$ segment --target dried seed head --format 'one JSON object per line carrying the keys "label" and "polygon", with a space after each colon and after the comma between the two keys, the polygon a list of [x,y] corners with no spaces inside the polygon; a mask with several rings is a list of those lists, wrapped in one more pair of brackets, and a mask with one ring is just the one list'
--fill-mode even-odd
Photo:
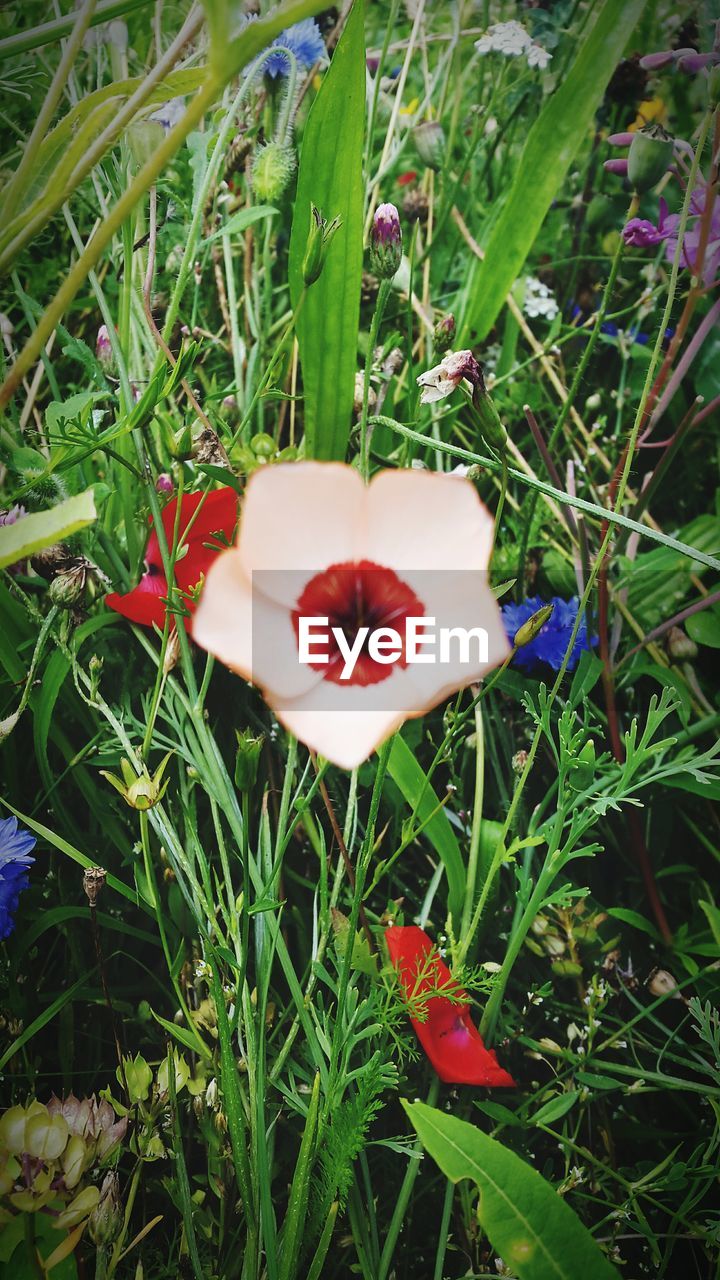
{"label": "dried seed head", "polygon": [[91,907],[95,907],[99,896],[103,889],[107,878],[107,872],[103,867],[97,866],[85,868],[83,875],[83,887]]}

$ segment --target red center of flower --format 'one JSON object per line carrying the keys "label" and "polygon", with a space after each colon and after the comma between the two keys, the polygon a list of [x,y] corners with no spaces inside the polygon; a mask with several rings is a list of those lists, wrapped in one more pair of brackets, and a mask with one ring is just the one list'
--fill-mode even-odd
{"label": "red center of flower", "polygon": [[[307,583],[292,614],[293,626],[298,637],[300,618],[327,618],[327,641],[319,636],[313,643],[313,653],[318,657],[309,664],[332,683],[369,686],[389,678],[396,666],[406,667],[405,625],[407,617],[422,617],[425,607],[409,586],[392,570],[366,560],[334,564],[316,575]],[[403,649],[392,663],[379,663],[369,652],[370,635],[381,628],[389,628],[397,632]],[[369,629],[349,679],[341,679],[345,659],[332,628],[341,630],[348,645],[353,645],[361,628]],[[327,655],[327,662],[319,661],[321,655]]]}

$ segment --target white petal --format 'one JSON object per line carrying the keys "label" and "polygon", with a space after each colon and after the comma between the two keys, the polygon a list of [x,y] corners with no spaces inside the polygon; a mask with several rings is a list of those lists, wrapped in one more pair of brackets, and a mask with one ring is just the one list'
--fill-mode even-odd
{"label": "white petal", "polygon": [[367,497],[367,530],[364,554],[371,561],[397,570],[422,572],[473,569],[486,570],[492,546],[493,522],[491,515],[481,502],[471,482],[436,473],[405,470],[381,472],[370,484]]}

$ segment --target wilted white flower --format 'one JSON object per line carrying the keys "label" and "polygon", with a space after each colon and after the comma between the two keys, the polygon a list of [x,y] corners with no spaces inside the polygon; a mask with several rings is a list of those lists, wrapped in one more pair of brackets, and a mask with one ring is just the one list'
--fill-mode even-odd
{"label": "wilted white flower", "polygon": [[468,379],[474,387],[482,382],[482,372],[470,349],[456,352],[449,352],[439,364],[417,377],[417,384],[423,388],[420,400],[424,404],[433,403],[448,397],[461,383],[464,379]]}
{"label": "wilted white flower", "polygon": [[523,307],[525,314],[531,318],[543,317],[551,321],[559,314],[559,306],[551,290],[541,281],[534,277],[527,277],[525,281],[525,297]]}

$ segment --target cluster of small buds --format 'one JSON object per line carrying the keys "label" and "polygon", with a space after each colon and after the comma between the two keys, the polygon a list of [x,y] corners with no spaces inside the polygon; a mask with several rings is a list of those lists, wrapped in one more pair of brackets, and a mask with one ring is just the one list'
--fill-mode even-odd
{"label": "cluster of small buds", "polygon": [[507,57],[525,56],[529,68],[545,69],[550,63],[552,55],[532,38],[523,26],[515,20],[493,24],[475,43],[475,49],[482,56],[492,52],[498,52]]}

